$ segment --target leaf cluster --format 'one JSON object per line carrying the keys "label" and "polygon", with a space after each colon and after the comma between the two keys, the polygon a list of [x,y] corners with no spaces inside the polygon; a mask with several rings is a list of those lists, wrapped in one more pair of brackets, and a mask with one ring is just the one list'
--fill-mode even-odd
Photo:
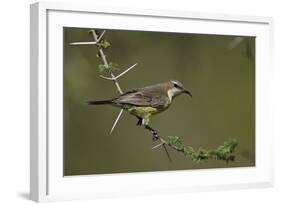
{"label": "leaf cluster", "polygon": [[103,64],[99,64],[98,67],[100,73],[101,73],[105,71],[111,72],[119,70],[119,65],[115,63],[111,62],[107,65],[109,66],[107,66]]}
{"label": "leaf cluster", "polygon": [[98,44],[97,42],[97,46],[101,47],[105,49],[111,46],[110,42],[109,42],[106,40],[101,40]]}
{"label": "leaf cluster", "polygon": [[187,157],[190,156],[191,160],[197,163],[211,159],[222,160],[227,162],[236,160],[235,159],[235,155],[234,157],[233,153],[238,144],[237,140],[236,139],[232,139],[225,142],[214,150],[209,150],[202,148],[200,148],[196,150],[192,147],[190,146],[185,146],[182,141],[180,137],[176,136],[168,136],[167,139],[166,144],[178,151],[181,152]]}

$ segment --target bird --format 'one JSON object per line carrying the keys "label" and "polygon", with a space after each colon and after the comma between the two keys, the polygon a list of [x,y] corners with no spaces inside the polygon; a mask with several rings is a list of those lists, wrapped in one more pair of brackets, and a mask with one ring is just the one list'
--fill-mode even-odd
{"label": "bird", "polygon": [[121,108],[127,111],[134,116],[136,116],[138,119],[137,125],[144,125],[148,129],[153,132],[155,138],[157,138],[157,134],[155,130],[151,128],[148,124],[151,116],[162,112],[168,109],[172,102],[175,97],[182,94],[186,94],[192,97],[191,92],[185,89],[182,83],[176,80],[171,80],[166,82],[165,82],[147,86],[142,88],[134,89],[126,92],[114,98],[105,100],[92,101],[88,101],[88,105],[109,105]]}

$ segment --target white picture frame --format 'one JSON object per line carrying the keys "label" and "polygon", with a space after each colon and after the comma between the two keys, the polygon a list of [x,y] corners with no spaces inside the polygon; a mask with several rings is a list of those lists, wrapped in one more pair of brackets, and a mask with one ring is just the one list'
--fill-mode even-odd
{"label": "white picture frame", "polygon": [[[94,5],[58,3],[42,3],[31,4],[30,27],[30,49],[31,57],[30,62],[31,76],[30,93],[31,120],[30,135],[30,198],[38,202],[45,201],[77,199],[152,194],[229,189],[273,186],[273,155],[272,114],[265,109],[269,104],[268,97],[272,72],[273,18],[268,17],[248,16],[175,11],[147,10],[116,8],[98,8]],[[196,170],[138,173],[90,176],[64,177],[62,170],[62,86],[62,37],[61,33],[63,26],[92,28],[97,27],[107,27],[116,29],[162,31],[170,31],[215,34],[256,36],[256,163],[256,167],[221,169]],[[92,19],[102,19],[103,25]],[[176,182],[181,179],[181,184]]]}

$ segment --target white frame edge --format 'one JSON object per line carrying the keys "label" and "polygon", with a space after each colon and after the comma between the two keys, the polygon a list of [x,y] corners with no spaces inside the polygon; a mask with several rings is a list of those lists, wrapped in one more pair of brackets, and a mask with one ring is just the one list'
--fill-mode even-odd
{"label": "white frame edge", "polygon": [[[271,38],[270,39],[270,61],[271,67],[273,62],[273,17],[268,17],[237,15],[221,14],[180,11],[168,11],[152,10],[148,9],[144,10],[127,8],[102,8],[92,5],[64,3],[44,2],[37,3],[31,4],[30,9],[30,199],[37,202],[47,200],[48,192],[48,171],[47,149],[48,143],[47,139],[48,133],[48,129],[47,120],[48,116],[47,103],[48,96],[47,87],[47,80],[48,76],[47,65],[47,14],[48,10],[57,10],[70,11],[85,12],[108,13],[113,14],[136,15],[152,16],[176,18],[187,18],[207,20],[232,21],[269,24]],[[273,168],[272,170],[271,180],[267,183],[262,183],[252,184],[253,186],[262,187],[268,187],[273,186]],[[252,186],[237,185],[232,188],[247,188]],[[207,186],[206,189],[210,190]]]}
{"label": "white frame edge", "polygon": [[38,202],[47,195],[47,131],[47,77],[46,54],[46,17],[47,7],[40,3],[35,3],[30,6],[30,199]]}

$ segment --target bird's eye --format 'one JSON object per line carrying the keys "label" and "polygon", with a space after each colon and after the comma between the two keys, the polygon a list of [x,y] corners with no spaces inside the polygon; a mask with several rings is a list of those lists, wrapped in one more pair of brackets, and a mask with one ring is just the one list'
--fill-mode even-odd
{"label": "bird's eye", "polygon": [[174,87],[179,88],[181,87],[177,84],[174,84]]}

